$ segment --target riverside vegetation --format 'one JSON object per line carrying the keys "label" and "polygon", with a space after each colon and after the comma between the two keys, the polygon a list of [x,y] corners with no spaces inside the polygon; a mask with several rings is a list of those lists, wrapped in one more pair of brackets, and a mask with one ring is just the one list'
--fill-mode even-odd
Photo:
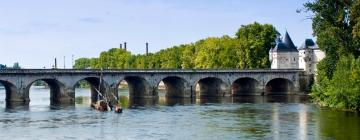
{"label": "riverside vegetation", "polygon": [[350,110],[360,110],[360,29],[360,0],[316,0],[304,4],[304,11],[312,14],[311,18],[313,22],[313,30],[314,34],[317,38],[317,43],[320,49],[326,53],[326,57],[318,64],[318,73],[315,84],[314,83],[311,95],[315,102],[322,106],[326,106],[331,107]]}
{"label": "riverside vegetation", "polygon": [[107,51],[102,52],[98,58],[81,58],[77,59],[74,67],[78,69],[91,68],[101,68],[136,69],[192,69],[223,68],[221,69],[230,68],[248,69],[257,68],[267,68],[271,65],[268,59],[268,50],[275,45],[275,40],[278,33],[276,29],[271,24],[261,24],[254,22],[256,23],[241,26],[234,38],[226,35],[221,37],[211,37],[189,44],[185,44],[162,50],[158,52],[140,55],[131,54],[131,52],[118,48],[113,48]]}

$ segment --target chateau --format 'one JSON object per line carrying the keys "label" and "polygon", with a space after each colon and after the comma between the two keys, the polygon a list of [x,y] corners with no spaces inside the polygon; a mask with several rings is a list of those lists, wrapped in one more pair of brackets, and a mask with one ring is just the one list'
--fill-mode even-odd
{"label": "chateau", "polygon": [[275,47],[270,49],[269,54],[269,59],[271,63],[271,69],[302,69],[308,74],[316,74],[317,69],[316,68],[317,63],[325,57],[325,53],[318,48],[318,47],[312,39],[305,39],[304,43],[299,47],[297,48],[294,44],[289,35],[287,31],[282,41],[279,37],[276,41],[276,45]]}

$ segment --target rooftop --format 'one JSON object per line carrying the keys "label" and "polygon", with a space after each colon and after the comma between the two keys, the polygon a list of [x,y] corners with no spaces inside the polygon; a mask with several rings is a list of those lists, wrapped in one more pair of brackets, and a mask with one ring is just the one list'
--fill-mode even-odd
{"label": "rooftop", "polygon": [[283,41],[279,40],[277,42],[275,48],[271,51],[278,52],[298,52],[298,51],[293,42],[290,36],[287,31],[286,31]]}

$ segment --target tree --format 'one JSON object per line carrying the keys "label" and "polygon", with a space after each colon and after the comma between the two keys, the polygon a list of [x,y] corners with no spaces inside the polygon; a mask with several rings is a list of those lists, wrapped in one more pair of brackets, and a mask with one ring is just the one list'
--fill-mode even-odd
{"label": "tree", "polygon": [[76,60],[75,63],[74,68],[77,69],[82,69],[91,68],[91,59],[87,58],[80,58]]}
{"label": "tree", "polygon": [[321,50],[325,51],[326,57],[318,65],[318,71],[317,80],[313,87],[311,95],[317,103],[326,106],[348,109],[360,109],[360,92],[358,86],[359,82],[360,60],[360,40],[359,36],[360,20],[360,0],[316,0],[312,2],[308,2],[304,4],[305,10],[314,14],[312,18],[314,34],[317,38],[317,44]]}
{"label": "tree", "polygon": [[256,22],[255,23],[247,25],[242,25],[241,27],[236,34],[236,38],[238,39],[239,43],[239,47],[237,53],[240,59],[238,62],[238,68],[267,68],[271,65],[268,59],[268,52],[270,48],[274,47],[274,43],[277,35],[279,34],[273,25],[267,24],[262,25]]}
{"label": "tree", "polygon": [[182,63],[181,66],[182,69],[187,69],[194,68],[194,60],[193,60],[195,52],[195,47],[192,43],[191,45],[184,45],[182,46],[184,49],[181,55],[181,59],[180,57]]}
{"label": "tree", "polygon": [[197,42],[189,44],[185,44],[161,50],[155,53],[134,55],[122,49],[114,48],[110,49],[107,51],[101,52],[99,58],[95,58],[88,60],[90,64],[85,64],[88,66],[82,66],[85,60],[77,60],[75,65],[81,68],[116,68],[121,69],[128,68],[149,69],[153,68],[174,69],[184,69],[199,68],[203,69],[214,68],[266,68],[269,66],[268,55],[268,51],[275,39],[277,32],[273,26],[268,24],[260,25],[262,24],[256,23],[241,26],[241,27],[237,33],[235,38],[226,35],[221,37],[211,37],[197,41]]}
{"label": "tree", "polygon": [[360,55],[359,39],[356,39],[357,35],[357,30],[359,22],[359,0],[314,0],[316,1],[305,3],[304,6],[306,11],[310,11],[314,13],[314,16],[312,17],[314,34],[317,38],[317,43],[320,49],[326,52],[326,58],[321,62],[324,67],[318,70],[325,70],[326,72],[324,76],[328,77],[330,79],[332,78],[337,62],[341,56],[346,56],[350,54],[356,57]]}
{"label": "tree", "polygon": [[220,47],[220,51],[218,55],[218,60],[222,60],[220,62],[219,68],[237,68],[237,64],[238,64],[240,59],[241,59],[237,54],[239,44],[237,39],[232,38],[228,36],[223,36],[220,40],[220,44],[219,42]]}

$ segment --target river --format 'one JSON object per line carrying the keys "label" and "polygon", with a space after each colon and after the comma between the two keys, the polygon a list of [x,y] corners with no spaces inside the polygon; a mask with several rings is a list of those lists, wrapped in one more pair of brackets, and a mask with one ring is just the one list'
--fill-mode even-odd
{"label": "river", "polygon": [[312,139],[360,139],[360,114],[355,112],[340,111],[324,108],[320,108],[309,102],[306,96],[277,96],[265,97],[261,96],[253,97],[249,96],[245,97],[214,99],[168,99],[161,97],[157,100],[129,101],[127,97],[127,89],[120,90],[121,99],[125,109],[122,114],[116,114],[112,112],[99,112],[90,108],[89,89],[76,89],[76,105],[71,107],[50,107],[49,94],[49,89],[32,87],[30,93],[31,102],[29,107],[20,107],[13,109],[5,109],[5,90],[0,88],[0,138],[5,140],[14,139],[24,139],[28,140],[45,139],[154,139],[202,139],[206,140],[231,139],[297,139],[301,140]]}

